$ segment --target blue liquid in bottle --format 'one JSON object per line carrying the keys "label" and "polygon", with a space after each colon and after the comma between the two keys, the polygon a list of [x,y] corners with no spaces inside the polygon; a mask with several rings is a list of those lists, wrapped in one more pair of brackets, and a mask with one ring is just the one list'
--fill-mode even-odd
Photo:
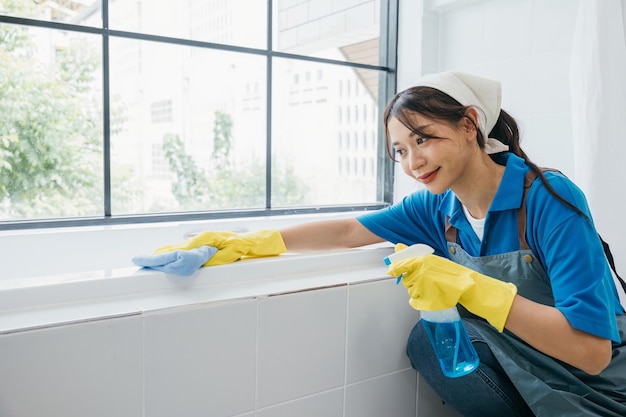
{"label": "blue liquid in bottle", "polygon": [[479,358],[471,343],[461,319],[455,307],[446,310],[422,312],[422,321],[437,357],[444,375],[448,377],[458,377],[469,374],[479,366]]}

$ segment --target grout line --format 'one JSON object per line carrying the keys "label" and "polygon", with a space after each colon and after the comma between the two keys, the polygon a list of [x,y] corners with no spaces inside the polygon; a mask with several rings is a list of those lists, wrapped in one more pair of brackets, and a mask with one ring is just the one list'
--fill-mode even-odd
{"label": "grout line", "polygon": [[346,391],[348,376],[348,358],[349,336],[349,322],[350,296],[350,292],[351,286],[348,285],[346,289],[346,298],[345,329],[344,358],[344,368],[343,391],[343,410],[342,414],[344,417],[346,416],[347,408],[346,404],[347,402],[347,389]]}
{"label": "grout line", "polygon": [[376,375],[362,379],[359,380],[346,385],[346,387],[349,387],[361,384],[362,383],[375,380],[381,378],[386,377],[397,374],[400,374],[409,370],[413,370],[413,368],[409,367],[406,368],[392,371]]}
{"label": "grout line", "polygon": [[141,318],[142,329],[142,333],[141,362],[141,368],[142,374],[141,378],[142,412],[142,416],[146,417],[146,322],[145,324],[146,318],[142,313]]}
{"label": "grout line", "polygon": [[137,316],[143,313],[135,311],[134,312],[113,314],[71,320],[60,321],[38,325],[34,325],[4,330],[0,330],[0,336],[24,332],[55,328],[75,325],[87,323],[104,321],[114,319]]}
{"label": "grout line", "polygon": [[259,354],[260,346],[260,307],[261,299],[257,297],[256,300],[256,313],[255,346],[255,366],[254,403],[254,407],[255,415],[258,408],[259,400],[259,364],[260,352]]}

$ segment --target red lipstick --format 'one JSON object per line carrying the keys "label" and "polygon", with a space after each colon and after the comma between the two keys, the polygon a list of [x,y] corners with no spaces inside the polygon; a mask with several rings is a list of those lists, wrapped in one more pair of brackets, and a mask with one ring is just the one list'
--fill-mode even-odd
{"label": "red lipstick", "polygon": [[436,178],[438,172],[438,168],[437,170],[432,171],[423,175],[419,177],[418,176],[418,180],[424,184],[427,184],[431,182]]}

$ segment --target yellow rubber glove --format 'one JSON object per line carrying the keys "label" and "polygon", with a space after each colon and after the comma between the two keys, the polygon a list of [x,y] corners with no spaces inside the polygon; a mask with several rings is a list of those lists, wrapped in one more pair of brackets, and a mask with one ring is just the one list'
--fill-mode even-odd
{"label": "yellow rubber glove", "polygon": [[391,264],[387,273],[395,277],[402,275],[402,283],[408,290],[411,306],[418,310],[439,310],[453,307],[458,303],[462,304],[465,308],[476,315],[484,318],[499,331],[502,332],[514,299],[517,293],[517,287],[513,284],[498,280],[479,273],[447,259],[434,255],[427,255],[398,261]]}
{"label": "yellow rubber glove", "polygon": [[206,262],[203,266],[208,266],[226,264],[234,262],[245,257],[263,257],[279,255],[287,250],[279,230],[268,229],[252,232],[243,234],[239,234],[231,232],[204,232],[197,235],[188,241],[177,244],[165,246],[157,249],[154,254],[169,252],[176,250],[187,250],[196,248],[205,245],[214,247],[218,249],[217,253]]}

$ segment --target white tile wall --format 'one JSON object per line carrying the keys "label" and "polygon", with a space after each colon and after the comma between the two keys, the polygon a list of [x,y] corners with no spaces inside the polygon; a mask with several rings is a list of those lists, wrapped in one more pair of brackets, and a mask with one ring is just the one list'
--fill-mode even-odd
{"label": "white tile wall", "polygon": [[145,315],[144,341],[145,393],[146,415],[152,417],[193,416],[231,416],[254,410],[256,377],[256,337],[257,331],[256,300],[248,300],[209,304],[200,308],[188,308],[181,311],[167,311]]}
{"label": "white tile wall", "polygon": [[344,417],[344,387],[306,397],[284,403],[257,411],[256,417],[318,417],[322,416],[327,417]]}
{"label": "white tile wall", "polygon": [[354,383],[378,376],[410,368],[410,364],[405,352],[405,343],[412,328],[420,315],[408,305],[408,298],[406,290],[402,285],[396,285],[395,280],[383,280],[376,282],[353,285],[349,287],[348,310],[347,363],[347,383]]}
{"label": "white tile wall", "polygon": [[484,62],[493,62],[504,61],[530,55],[532,40],[531,32],[532,28],[532,6],[533,0],[518,0],[510,1],[493,0],[482,3],[479,7],[484,11],[483,31],[485,30],[483,56]]}
{"label": "white tile wall", "polygon": [[100,417],[142,417],[142,322],[141,316],[96,321],[0,336],[0,417],[77,417],[81,416]]}
{"label": "white tile wall", "polygon": [[[569,142],[573,134],[572,130],[570,114],[548,114],[532,116],[528,118],[526,133],[528,140],[524,142],[524,148],[531,159],[541,166],[550,167],[558,169],[566,175],[573,179],[575,170],[574,161],[574,150]],[[541,140],[542,136],[546,132],[550,132],[555,130],[557,126],[561,126],[559,134],[555,134],[548,140]],[[558,155],[564,160],[557,162],[548,156],[551,155]]]}
{"label": "white tile wall", "polygon": [[578,1],[566,0],[550,0],[548,1],[536,0],[532,2],[532,26],[531,30],[532,42],[532,53],[535,55],[557,51],[569,51],[571,47],[578,10]]}
{"label": "white tile wall", "polygon": [[476,65],[484,61],[485,35],[485,23],[483,10],[474,6],[456,9],[439,16],[439,32],[428,34],[430,42],[436,42],[439,46],[439,62],[437,66],[439,71],[447,69],[463,70],[469,66]]}
{"label": "white tile wall", "polygon": [[412,417],[416,415],[415,403],[416,393],[416,372],[411,369],[403,371],[384,375],[357,383],[346,387],[346,409],[344,417]]}
{"label": "white tile wall", "polygon": [[258,407],[264,407],[337,388],[344,384],[347,286],[270,297],[259,300],[258,393]]}
{"label": "white tile wall", "polygon": [[406,290],[391,278],[379,280],[263,297],[213,302],[148,312],[127,317],[56,326],[34,331],[18,331],[0,336],[0,416],[5,417],[169,417],[173,416],[250,417],[316,416],[335,417],[416,417],[416,372],[411,369],[404,352],[408,334],[418,315],[407,303]]}

